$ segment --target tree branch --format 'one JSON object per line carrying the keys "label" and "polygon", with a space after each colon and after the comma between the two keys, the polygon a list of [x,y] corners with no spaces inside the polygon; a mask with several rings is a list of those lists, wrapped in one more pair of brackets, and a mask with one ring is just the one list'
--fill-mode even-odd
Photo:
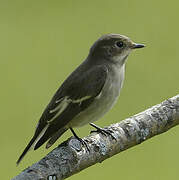
{"label": "tree branch", "polygon": [[78,140],[73,137],[64,142],[48,154],[42,159],[38,162],[34,164],[26,169],[12,180],[58,180],[64,179],[86,168],[104,160],[112,156],[138,144],[154,136],[162,133],[179,124],[179,95],[176,96],[171,98],[138,114],[124,120],[119,123],[113,124],[106,128],[113,132],[112,133],[116,140],[109,136],[105,136],[99,133],[93,133],[83,139],[89,143],[90,152],[88,152],[84,146]]}

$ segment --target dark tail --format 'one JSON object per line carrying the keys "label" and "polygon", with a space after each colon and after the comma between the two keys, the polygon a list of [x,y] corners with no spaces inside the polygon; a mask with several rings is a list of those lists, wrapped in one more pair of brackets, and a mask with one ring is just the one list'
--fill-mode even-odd
{"label": "dark tail", "polygon": [[34,148],[35,151],[37,149],[43,144],[50,138],[50,139],[47,144],[46,147],[47,148],[48,148],[55,143],[55,141],[68,129],[64,128],[60,129],[55,133],[52,131],[54,131],[54,127],[50,126],[52,127],[49,127],[48,131],[46,131],[46,132],[39,140],[35,145]]}
{"label": "dark tail", "polygon": [[20,156],[16,163],[18,165],[26,154],[30,149],[35,141],[36,139],[36,137],[33,137],[29,143],[26,147],[23,152]]}
{"label": "dark tail", "polygon": [[54,130],[56,130],[54,126],[50,126],[48,125],[44,127],[43,130],[42,130],[37,133],[36,132],[34,136],[31,140],[27,146],[24,150],[23,152],[16,163],[18,165],[26,154],[31,148],[32,146],[35,151],[37,149],[42,145],[50,138],[50,139],[47,144],[46,147],[47,148],[48,148],[55,143],[58,138],[68,129],[64,128],[60,129],[55,133],[54,134]]}
{"label": "dark tail", "polygon": [[32,146],[34,148],[36,144],[43,136],[47,129],[48,129],[49,125],[47,123],[47,125],[40,129],[37,128],[35,134],[29,143],[26,147],[23,152],[19,158],[16,163],[18,165],[26,154],[31,148]]}
{"label": "dark tail", "polygon": [[54,134],[47,143],[46,146],[47,149],[53,145],[62,134],[66,131],[68,130],[66,128],[62,128],[64,129],[61,129]]}

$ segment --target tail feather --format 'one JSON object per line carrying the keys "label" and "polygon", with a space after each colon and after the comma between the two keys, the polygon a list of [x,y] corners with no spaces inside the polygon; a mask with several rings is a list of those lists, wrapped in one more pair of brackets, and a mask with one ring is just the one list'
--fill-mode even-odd
{"label": "tail feather", "polygon": [[54,127],[50,126],[52,127],[49,127],[48,132],[47,130],[44,134],[35,145],[34,148],[35,151],[37,149],[42,145],[50,138],[52,139],[50,139],[46,146],[46,148],[49,148],[50,147],[49,144],[50,141],[51,146],[52,144],[52,140],[54,144],[55,142],[67,129],[65,128],[63,128],[59,130],[55,133],[54,132]]}
{"label": "tail feather", "polygon": [[39,142],[38,140],[34,147],[34,150],[38,149],[38,148],[44,144],[50,137],[48,133],[48,132],[42,136],[39,140]]}
{"label": "tail feather", "polygon": [[20,156],[16,163],[18,165],[22,160],[28,151],[30,150],[34,143],[36,139],[36,137],[33,137],[29,143],[26,147],[23,152]]}
{"label": "tail feather", "polygon": [[32,148],[34,148],[34,149],[35,151],[35,148],[33,147],[35,147],[37,143],[41,140],[42,137],[43,139],[43,136],[48,128],[49,126],[49,124],[48,124],[41,130],[42,131],[37,134],[36,132],[35,134],[29,143],[26,147],[23,152],[20,156],[16,163],[18,165],[22,160],[28,151]]}
{"label": "tail feather", "polygon": [[23,152],[20,156],[16,163],[18,165],[22,160],[28,151],[32,148],[35,150],[39,148],[42,145],[49,139],[50,139],[47,144],[46,147],[47,148],[51,147],[56,141],[67,129],[68,128],[62,128],[57,131],[56,132],[55,134],[54,131],[57,130],[57,127],[53,126],[49,126],[49,124],[48,124],[40,131],[36,131],[35,135],[33,137],[29,143],[26,147]]}
{"label": "tail feather", "polygon": [[57,140],[65,131],[67,131],[66,127],[65,129],[64,127],[63,129],[61,129],[55,133],[47,143],[46,146],[47,149],[51,147]]}

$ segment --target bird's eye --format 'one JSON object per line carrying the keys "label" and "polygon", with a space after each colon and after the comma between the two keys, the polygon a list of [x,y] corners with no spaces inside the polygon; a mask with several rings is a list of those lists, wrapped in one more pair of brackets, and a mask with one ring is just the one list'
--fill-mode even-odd
{"label": "bird's eye", "polygon": [[116,41],[116,45],[120,48],[124,46],[124,43],[122,41],[118,41],[117,43]]}

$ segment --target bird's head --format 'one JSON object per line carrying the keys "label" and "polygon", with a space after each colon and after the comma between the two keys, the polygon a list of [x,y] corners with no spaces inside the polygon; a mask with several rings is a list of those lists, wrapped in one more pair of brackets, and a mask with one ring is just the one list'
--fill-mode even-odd
{"label": "bird's head", "polygon": [[132,41],[127,37],[123,35],[117,34],[107,34],[105,35],[104,35],[96,41],[93,45],[90,50],[90,54],[98,59],[103,58],[110,60],[117,63],[123,64],[130,53],[133,49],[142,48],[144,47],[144,45],[135,43]]}

